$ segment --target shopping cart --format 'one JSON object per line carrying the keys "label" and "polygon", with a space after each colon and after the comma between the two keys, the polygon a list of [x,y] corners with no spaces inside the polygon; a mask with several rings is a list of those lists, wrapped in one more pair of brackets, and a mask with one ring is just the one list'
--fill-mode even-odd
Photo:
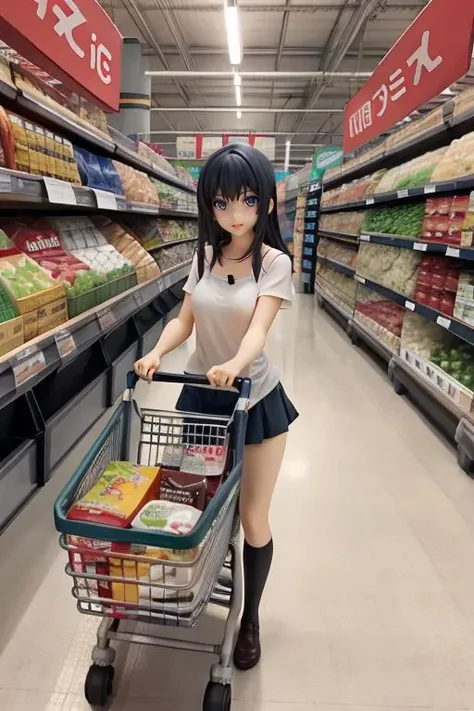
{"label": "shopping cart", "polygon": [[[139,408],[133,396],[137,378],[132,372],[128,377],[124,400],[55,503],[55,525],[61,534],[60,543],[70,557],[65,571],[73,580],[72,592],[81,613],[102,617],[97,634],[97,643],[92,652],[92,664],[85,680],[85,697],[92,706],[103,707],[111,696],[114,673],[115,650],[109,644],[113,640],[213,654],[220,658],[212,668],[203,703],[203,711],[230,711],[231,705],[232,655],[243,596],[243,578],[240,541],[240,525],[237,506],[242,468],[248,405],[251,384],[248,379],[239,379],[234,385],[240,393],[231,419],[188,413],[178,413]],[[143,466],[162,465],[175,470],[184,452],[189,463],[202,465],[202,451],[207,447],[222,454],[220,464],[229,471],[191,532],[185,535],[116,528],[99,524],[69,520],[67,514],[72,504],[82,497],[100,478],[108,464],[113,461],[134,461]],[[210,603],[228,608],[222,643],[216,645],[178,639],[176,634],[150,635],[151,623],[164,626],[194,628]],[[159,373],[154,376],[155,381],[203,386],[209,382],[203,377]],[[137,457],[130,457],[130,440],[136,421],[140,428]],[[150,559],[148,547],[153,547],[153,555],[160,549],[159,558]],[[147,623],[144,631],[140,623]]]}

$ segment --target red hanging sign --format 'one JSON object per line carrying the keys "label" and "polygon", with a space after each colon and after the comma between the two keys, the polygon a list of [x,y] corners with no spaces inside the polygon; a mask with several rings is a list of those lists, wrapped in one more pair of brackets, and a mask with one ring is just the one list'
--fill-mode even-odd
{"label": "red hanging sign", "polygon": [[346,105],[344,117],[344,152],[348,153],[376,137],[410,114],[421,105],[431,99],[468,72],[471,64],[474,17],[474,3],[470,0],[431,0],[380,63],[366,84]]}
{"label": "red hanging sign", "polygon": [[122,37],[110,18],[96,0],[3,0],[0,4],[0,36],[2,40],[27,58],[81,95],[85,96],[105,109],[117,111],[119,107],[121,72]]}

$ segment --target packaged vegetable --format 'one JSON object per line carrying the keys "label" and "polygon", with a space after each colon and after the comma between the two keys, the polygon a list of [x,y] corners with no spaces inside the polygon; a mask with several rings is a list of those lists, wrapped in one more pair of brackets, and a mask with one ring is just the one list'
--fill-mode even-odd
{"label": "packaged vegetable", "polygon": [[184,535],[190,533],[201,516],[201,511],[185,504],[155,500],[147,503],[133,520],[132,527],[143,530],[153,530],[171,533],[178,535]]}
{"label": "packaged vegetable", "polygon": [[159,484],[160,471],[159,467],[143,467],[127,462],[111,462],[93,488],[73,505],[66,516],[71,520],[87,521],[126,529],[130,524],[147,499],[151,498],[158,488]]}

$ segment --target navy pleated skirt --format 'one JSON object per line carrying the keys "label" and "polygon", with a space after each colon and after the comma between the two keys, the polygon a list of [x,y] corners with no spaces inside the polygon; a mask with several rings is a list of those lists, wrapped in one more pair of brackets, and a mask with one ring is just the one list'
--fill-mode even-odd
{"label": "navy pleated skirt", "polygon": [[[259,444],[265,440],[273,438],[288,431],[290,425],[298,418],[298,413],[286,394],[280,382],[269,394],[257,403],[249,410],[246,437],[246,444]],[[189,386],[185,385],[176,405],[178,411],[226,417],[230,417],[236,405],[238,397],[237,393],[206,388]]]}

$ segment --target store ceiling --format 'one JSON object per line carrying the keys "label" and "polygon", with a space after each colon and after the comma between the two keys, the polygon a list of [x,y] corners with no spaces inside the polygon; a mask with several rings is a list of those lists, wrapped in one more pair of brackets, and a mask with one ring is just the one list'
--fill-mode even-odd
{"label": "store ceiling", "polygon": [[[255,113],[244,113],[239,120],[235,112],[225,113],[213,111],[152,112],[152,139],[164,146],[166,155],[174,156],[176,133],[162,133],[166,131],[256,132],[261,133],[277,132],[277,159],[283,160],[285,140],[294,134],[291,157],[291,163],[303,163],[311,154],[313,144],[339,143],[342,138],[342,108],[365,80],[363,73],[371,72],[428,1],[426,0],[239,0],[243,49],[242,72],[292,72],[305,71],[350,72],[351,77],[299,78],[294,76],[243,78],[243,109],[255,108]],[[100,0],[124,36],[141,39],[151,70],[231,71],[224,23],[223,0]],[[234,107],[236,103],[232,78],[186,76],[177,78],[159,76],[152,79],[153,106],[168,109]],[[269,109],[294,109],[290,112],[271,113]],[[308,109],[325,109],[325,113],[304,113]]]}

